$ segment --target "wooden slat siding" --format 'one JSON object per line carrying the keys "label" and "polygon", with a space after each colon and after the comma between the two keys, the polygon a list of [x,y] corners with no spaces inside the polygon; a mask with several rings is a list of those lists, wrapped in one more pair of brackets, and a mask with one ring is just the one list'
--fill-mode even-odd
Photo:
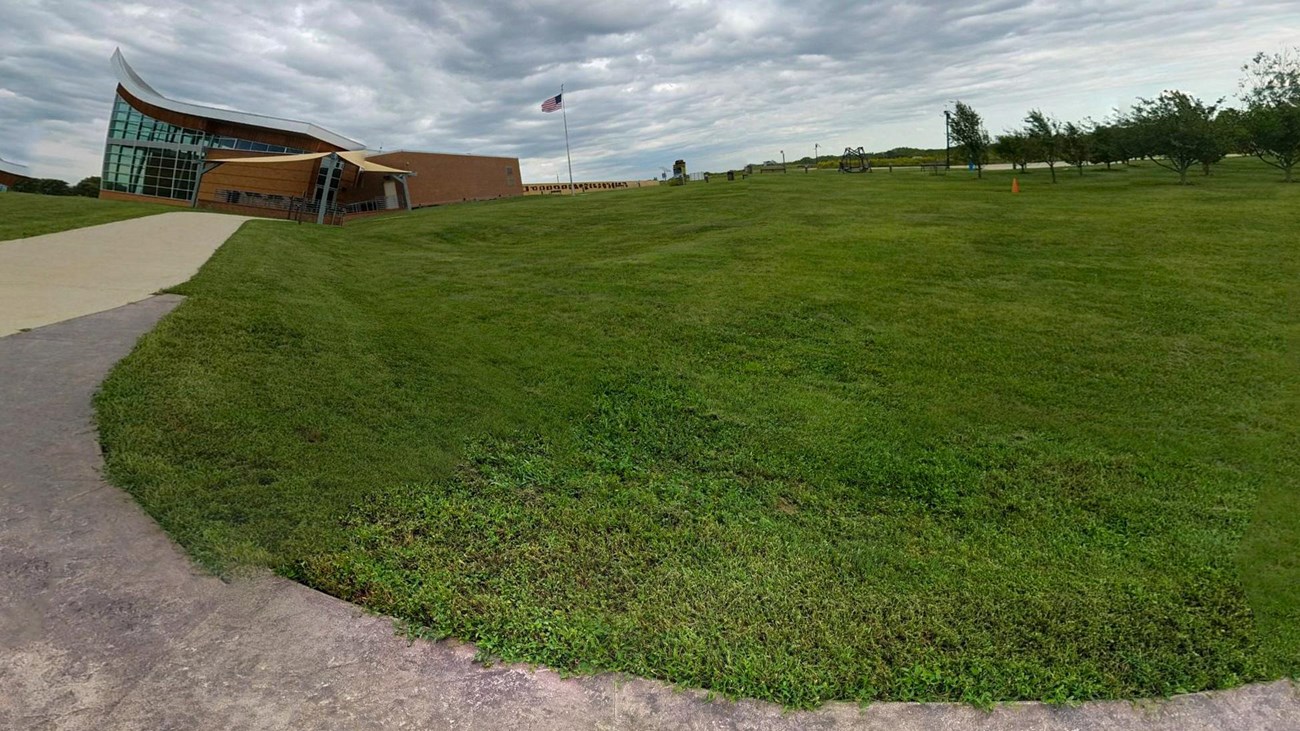
{"label": "wooden slat siding", "polygon": [[[232,163],[219,166],[204,176],[199,193],[200,204],[215,199],[217,189],[234,190],[292,197],[309,197],[314,191],[319,163],[316,159],[298,162],[274,164],[244,164]],[[211,150],[208,154],[209,161],[224,159],[248,157],[264,157],[268,155],[231,150]]]}
{"label": "wooden slat siding", "polygon": [[[518,158],[507,157],[459,155],[449,154],[399,151],[374,155],[369,160],[395,168],[410,170],[417,174],[407,178],[413,207],[523,195]],[[360,176],[360,182],[340,192],[340,203],[347,203],[377,198],[384,195],[382,174],[368,173]]]}
{"label": "wooden slat siding", "polygon": [[342,148],[307,135],[280,131],[249,125],[244,125],[174,112],[147,103],[133,96],[120,84],[117,88],[117,93],[132,106],[139,111],[153,118],[176,125],[188,128],[201,130],[217,136],[224,136],[301,149],[311,152],[327,152],[341,150]]}
{"label": "wooden slat siding", "polygon": [[[199,193],[200,207],[208,208],[208,204],[218,201],[216,191],[220,189],[295,197],[309,197],[313,194],[317,173],[317,161],[303,161],[294,163],[273,165],[223,165],[206,174],[203,178]],[[101,190],[99,197],[104,199],[149,201],[172,205],[188,206],[190,202],[185,200],[139,195],[117,191]],[[238,151],[211,151],[208,158],[258,156]]]}

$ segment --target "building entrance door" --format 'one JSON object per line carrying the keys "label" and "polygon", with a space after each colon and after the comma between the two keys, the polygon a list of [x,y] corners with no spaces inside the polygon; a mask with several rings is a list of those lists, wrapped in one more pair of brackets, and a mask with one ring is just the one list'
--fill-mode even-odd
{"label": "building entrance door", "polygon": [[385,208],[389,210],[397,209],[399,206],[396,181],[391,178],[385,178],[383,185],[385,201]]}

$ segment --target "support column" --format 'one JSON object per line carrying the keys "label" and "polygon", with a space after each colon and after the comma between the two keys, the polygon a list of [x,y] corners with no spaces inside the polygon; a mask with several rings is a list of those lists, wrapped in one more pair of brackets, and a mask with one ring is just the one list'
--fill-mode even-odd
{"label": "support column", "polygon": [[220,161],[213,162],[201,161],[199,165],[194,187],[190,202],[190,208],[197,208],[197,205],[203,177],[209,172],[220,166]]}
{"label": "support column", "polygon": [[317,223],[323,225],[325,220],[326,212],[330,204],[331,195],[334,187],[334,172],[339,163],[337,153],[331,153],[328,157],[322,158],[321,166],[325,171],[324,187],[318,201],[318,212]]}
{"label": "support column", "polygon": [[412,202],[410,196],[408,183],[406,174],[396,176],[402,187],[403,195],[405,199],[406,209],[409,211],[413,210]]}

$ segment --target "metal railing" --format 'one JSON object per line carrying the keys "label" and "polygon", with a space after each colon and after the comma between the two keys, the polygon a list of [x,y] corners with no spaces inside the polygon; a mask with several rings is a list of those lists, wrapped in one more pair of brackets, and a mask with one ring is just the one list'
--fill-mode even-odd
{"label": "metal railing", "polygon": [[[217,189],[211,202],[285,212],[287,219],[312,222],[317,219],[319,212],[319,205],[316,201],[300,197],[277,195],[227,189]],[[326,207],[326,222],[332,225],[338,224],[348,211],[344,206],[333,205]]]}
{"label": "metal railing", "polygon": [[386,196],[381,196],[372,199],[350,203],[343,206],[344,212],[348,214],[363,212],[381,211],[390,209],[388,204],[389,200]]}

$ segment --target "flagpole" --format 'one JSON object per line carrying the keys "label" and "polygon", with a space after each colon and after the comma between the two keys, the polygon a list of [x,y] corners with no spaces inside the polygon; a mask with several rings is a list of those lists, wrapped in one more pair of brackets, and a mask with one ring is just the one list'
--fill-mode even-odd
{"label": "flagpole", "polygon": [[561,88],[561,103],[560,105],[564,122],[564,126],[566,145],[566,157],[568,164],[568,168],[570,183],[570,191],[571,195],[576,195],[574,184],[568,131],[567,126],[567,118],[566,105],[563,101],[563,96],[564,86],[562,83]]}

